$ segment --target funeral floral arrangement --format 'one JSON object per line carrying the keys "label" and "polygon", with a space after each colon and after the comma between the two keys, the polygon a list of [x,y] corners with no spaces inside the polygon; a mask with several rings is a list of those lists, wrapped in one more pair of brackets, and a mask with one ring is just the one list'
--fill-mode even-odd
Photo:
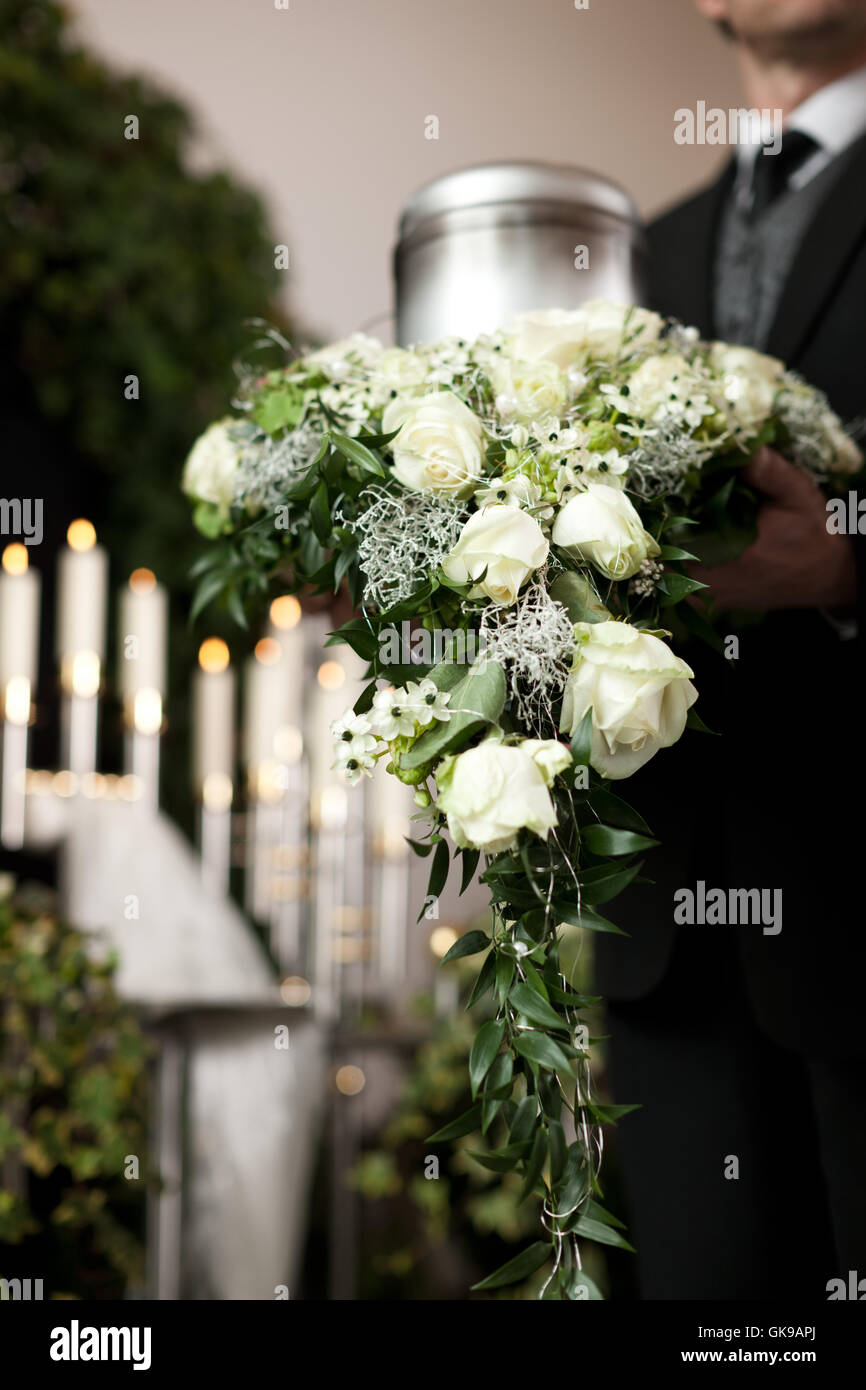
{"label": "funeral floral arrangement", "polygon": [[494,1132],[504,1141],[482,1158],[494,1171],[519,1173],[524,1193],[542,1196],[544,1236],[477,1287],[519,1282],[547,1261],[544,1298],[583,1299],[601,1296],[582,1266],[581,1239],[626,1246],[620,1222],[600,1202],[601,1131],[630,1107],[601,1106],[592,1088],[591,1041],[581,1015],[597,1001],[573,989],[559,962],[561,927],[618,931],[599,910],[637,877],[653,840],[645,820],[613,788],[699,721],[692,670],[673,648],[674,633],[718,641],[686,566],[697,557],[712,563],[741,551],[754,537],[758,500],[742,478],[742,466],[770,443],[832,494],[863,466],[860,452],[823,396],[771,358],[743,347],[701,341],[697,333],[640,308],[596,300],[576,310],[525,312],[491,335],[390,349],[360,334],[261,374],[242,368],[234,415],[214,423],[192,448],[183,477],[198,529],[215,542],[200,562],[196,610],[218,599],[242,622],[275,581],[296,591],[349,591],[356,614],[333,635],[369,662],[369,684],[334,728],[335,762],[354,783],[380,762],[417,791],[419,855],[432,855],[429,893],[439,894],[457,857],[465,888],[479,873],[490,892],[492,929],[464,933],[445,959],[484,952],[471,1002],[492,996],[469,1057],[473,1107],[435,1138]]}

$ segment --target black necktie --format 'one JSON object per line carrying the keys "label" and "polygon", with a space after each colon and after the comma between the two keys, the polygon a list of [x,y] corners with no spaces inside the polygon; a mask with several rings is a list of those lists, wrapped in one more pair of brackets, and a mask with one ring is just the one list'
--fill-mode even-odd
{"label": "black necktie", "polygon": [[751,219],[759,218],[764,212],[785,189],[790,178],[820,146],[811,136],[795,129],[783,133],[780,149],[775,154],[765,152],[773,147],[767,144],[757,152],[754,162],[751,186],[752,197],[749,213]]}

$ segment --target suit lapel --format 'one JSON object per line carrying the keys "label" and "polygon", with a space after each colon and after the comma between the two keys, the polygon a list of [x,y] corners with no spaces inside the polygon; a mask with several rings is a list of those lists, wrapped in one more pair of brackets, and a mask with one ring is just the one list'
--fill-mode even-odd
{"label": "suit lapel", "polygon": [[735,162],[730,161],[715,182],[691,201],[686,218],[675,212],[668,218],[662,218],[650,231],[650,246],[655,286],[654,307],[663,314],[671,314],[684,324],[697,326],[705,339],[714,336],[713,320],[714,266],[718,229],[723,209],[734,176]]}
{"label": "suit lapel", "polygon": [[736,162],[732,159],[725,167],[719,179],[708,189],[699,211],[699,222],[694,248],[685,261],[693,278],[694,312],[692,317],[685,317],[683,321],[700,325],[703,337],[708,338],[716,337],[714,303],[716,250],[723,211],[734,181]]}
{"label": "suit lapel", "polygon": [[797,252],[791,271],[786,280],[766,348],[768,353],[789,363],[794,362],[822,309],[844,274],[850,257],[866,234],[866,135],[840,156],[843,166],[827,197],[812,220]]}

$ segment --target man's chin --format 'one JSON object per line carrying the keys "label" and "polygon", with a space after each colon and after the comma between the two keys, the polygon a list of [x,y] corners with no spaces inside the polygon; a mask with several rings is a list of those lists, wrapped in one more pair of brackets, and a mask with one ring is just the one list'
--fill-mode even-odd
{"label": "man's chin", "polygon": [[764,62],[788,62],[803,65],[850,59],[852,47],[866,46],[866,13],[849,14],[825,15],[818,19],[807,14],[779,16],[775,26],[769,23],[752,29],[748,24],[739,27],[727,26],[731,38],[752,51]]}

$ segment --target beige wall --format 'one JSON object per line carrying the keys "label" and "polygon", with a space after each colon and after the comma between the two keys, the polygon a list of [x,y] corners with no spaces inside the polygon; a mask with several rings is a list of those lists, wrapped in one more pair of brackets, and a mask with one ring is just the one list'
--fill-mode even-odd
{"label": "beige wall", "polygon": [[[725,107],[739,103],[739,88],[728,47],[693,11],[691,0],[588,0],[588,9],[576,10],[574,0],[289,0],[289,10],[277,10],[273,0],[77,0],[81,34],[115,64],[149,72],[193,106],[203,135],[200,158],[226,162],[261,190],[268,202],[277,239],[291,247],[290,303],[305,323],[331,336],[368,323],[391,307],[389,254],[401,205],[412,190],[444,170],[496,158],[543,158],[602,170],[625,185],[646,215],[712,175],[721,158],[713,147],[682,147],[673,143],[673,111],[699,100]],[[439,140],[424,139],[425,116],[439,117]]]}

